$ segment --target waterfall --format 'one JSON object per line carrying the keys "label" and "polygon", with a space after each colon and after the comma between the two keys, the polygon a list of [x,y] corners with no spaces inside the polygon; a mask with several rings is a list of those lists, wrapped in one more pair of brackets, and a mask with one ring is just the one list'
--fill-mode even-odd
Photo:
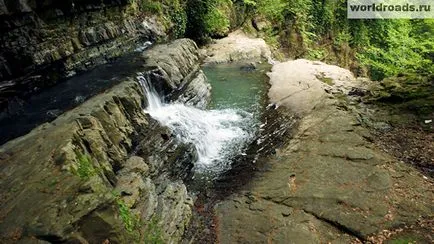
{"label": "waterfall", "polygon": [[180,103],[164,103],[149,81],[142,73],[137,78],[144,90],[145,95],[148,101],[148,106],[144,111],[163,125],[169,127],[175,136],[181,141],[185,143],[192,143],[196,148],[198,155],[198,159],[195,163],[195,169],[217,172],[220,172],[230,167],[230,159],[243,152],[248,144],[254,136],[255,130],[253,124],[252,114],[245,112],[232,109],[214,110],[203,110]]}
{"label": "waterfall", "polygon": [[147,110],[152,111],[158,110],[162,108],[163,107],[162,102],[162,101],[159,96],[155,89],[150,83],[143,73],[139,73],[137,78],[140,84],[143,89],[145,96],[148,102],[148,105]]}

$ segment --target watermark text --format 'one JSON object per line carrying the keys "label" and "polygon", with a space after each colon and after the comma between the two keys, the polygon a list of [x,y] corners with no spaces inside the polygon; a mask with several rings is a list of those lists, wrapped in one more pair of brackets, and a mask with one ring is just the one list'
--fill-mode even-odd
{"label": "watermark text", "polygon": [[348,0],[348,4],[347,8],[348,18],[353,19],[411,19],[430,18],[434,18],[434,0]]}

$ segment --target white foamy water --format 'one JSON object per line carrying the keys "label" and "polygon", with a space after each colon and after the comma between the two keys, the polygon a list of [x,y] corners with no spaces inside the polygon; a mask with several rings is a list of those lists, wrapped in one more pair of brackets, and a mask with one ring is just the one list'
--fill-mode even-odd
{"label": "white foamy water", "polygon": [[169,127],[179,140],[185,143],[192,143],[196,148],[198,155],[198,159],[195,165],[195,170],[202,170],[221,171],[227,169],[230,165],[230,160],[233,156],[241,153],[254,136],[254,127],[252,114],[232,109],[216,110],[203,110],[190,106],[179,103],[164,103],[155,90],[149,83],[143,75],[138,75],[138,79],[143,88],[149,104],[145,111],[163,125]]}

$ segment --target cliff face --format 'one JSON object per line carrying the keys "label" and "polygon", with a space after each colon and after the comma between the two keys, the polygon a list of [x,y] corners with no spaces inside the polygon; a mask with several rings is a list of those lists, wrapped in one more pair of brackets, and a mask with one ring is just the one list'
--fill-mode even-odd
{"label": "cliff face", "polygon": [[51,85],[65,77],[69,77],[80,71],[84,71],[99,64],[104,63],[130,50],[138,44],[147,41],[155,42],[166,38],[165,28],[157,18],[142,14],[143,0],[103,0],[81,1],[70,0],[62,1],[40,0],[0,0],[0,108],[7,107],[7,99],[16,95],[25,95]]}
{"label": "cliff face", "polygon": [[[192,201],[182,180],[189,174],[196,152],[192,146],[180,143],[169,131],[142,111],[147,102],[142,89],[132,77],[104,93],[95,97],[75,109],[62,115],[52,122],[40,126],[28,134],[7,143],[0,148],[0,189],[2,197],[0,204],[0,238],[2,243],[23,242],[34,240],[55,241],[78,241],[84,243],[147,243],[152,240],[159,240],[165,243],[171,243],[179,241],[191,217]],[[185,101],[197,106],[203,106],[209,99],[209,86],[198,65],[198,53],[196,45],[187,38],[165,45],[155,47],[144,55],[144,73],[167,99]]]}

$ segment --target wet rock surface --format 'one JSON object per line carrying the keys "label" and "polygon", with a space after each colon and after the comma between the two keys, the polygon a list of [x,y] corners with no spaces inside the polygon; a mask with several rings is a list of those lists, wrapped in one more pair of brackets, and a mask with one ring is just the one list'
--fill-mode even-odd
{"label": "wet rock surface", "polygon": [[[121,243],[141,243],[156,239],[169,243],[179,241],[191,217],[192,200],[183,182],[188,173],[196,153],[194,147],[179,142],[172,133],[142,111],[148,103],[139,84],[134,77],[125,80],[104,93],[92,98],[76,108],[61,115],[50,123],[43,124],[26,135],[4,144],[0,149],[1,166],[0,189],[3,197],[0,203],[0,237],[2,243],[38,241],[58,242]],[[165,45],[166,52],[162,55],[155,46],[156,56],[148,55],[143,70],[170,70],[170,74],[159,79],[151,78],[151,82],[162,85],[173,84],[180,97],[193,103],[198,106],[208,100],[209,89],[203,89],[206,85],[197,64],[197,49],[193,41],[184,39]],[[174,57],[179,61],[165,66],[157,60],[168,60],[168,57]],[[179,99],[174,94],[171,99]],[[153,59],[157,64],[149,62]],[[175,66],[189,63],[190,65]]]}
{"label": "wet rock surface", "polygon": [[[222,243],[306,243],[347,243],[351,241],[363,241],[385,229],[392,229],[416,222],[420,219],[432,219],[433,182],[413,168],[381,150],[370,141],[371,135],[369,130],[361,126],[358,113],[342,104],[352,87],[358,87],[358,81],[335,68],[303,60],[286,62],[274,67],[270,75],[271,79],[270,99],[276,101],[278,105],[287,107],[291,111],[295,111],[300,115],[299,126],[295,135],[288,145],[277,151],[242,191],[217,204],[215,208],[217,239]],[[317,70],[304,76],[290,71],[299,67],[299,61],[305,64],[310,71]],[[294,87],[286,93],[275,87]],[[417,237],[429,242],[429,237],[416,233]],[[291,97],[294,91],[304,102]],[[332,79],[323,80],[324,76]]]}
{"label": "wet rock surface", "polygon": [[99,66],[89,72],[78,75],[53,87],[48,88],[28,99],[15,98],[9,102],[9,108],[5,111],[0,112],[0,128],[3,132],[0,136],[0,144],[27,133],[32,129],[45,122],[50,122],[66,111],[78,106],[86,100],[97,94],[102,92],[130,77],[135,77],[140,72],[144,72],[149,79],[155,80],[156,86],[161,93],[166,96],[168,100],[175,100],[203,108],[209,102],[210,88],[203,73],[199,68],[198,53],[195,42],[185,39],[148,49],[143,53],[136,53],[125,55],[112,63]]}
{"label": "wet rock surface", "polygon": [[200,67],[199,53],[196,45],[192,40],[186,39],[180,39],[168,44],[159,45],[144,53],[143,57],[146,63],[147,71],[146,73],[148,78],[164,81],[157,84],[157,89],[161,91],[167,103],[175,101],[202,108],[206,107],[210,100],[211,92],[211,87],[206,81],[206,77]]}
{"label": "wet rock surface", "polygon": [[0,57],[0,109],[3,110],[9,98],[18,95],[22,97],[53,85],[63,78],[72,76],[77,73],[89,70],[97,65],[108,62],[117,57],[132,50],[139,44],[148,41],[154,42],[166,39],[166,29],[157,18],[150,16],[145,16],[142,12],[140,1],[119,1],[115,0],[99,1],[23,1],[1,1],[0,6]]}
{"label": "wet rock surface", "polygon": [[134,53],[120,58],[114,62],[96,67],[90,71],[82,74],[77,75],[54,86],[47,88],[36,94],[28,98],[20,98],[16,97],[10,100],[7,109],[0,112],[0,128],[2,132],[0,136],[0,145],[10,140],[27,133],[40,124],[54,120],[63,113],[78,106],[90,98],[109,89],[113,86],[132,76],[143,69],[144,62],[139,53]]}

